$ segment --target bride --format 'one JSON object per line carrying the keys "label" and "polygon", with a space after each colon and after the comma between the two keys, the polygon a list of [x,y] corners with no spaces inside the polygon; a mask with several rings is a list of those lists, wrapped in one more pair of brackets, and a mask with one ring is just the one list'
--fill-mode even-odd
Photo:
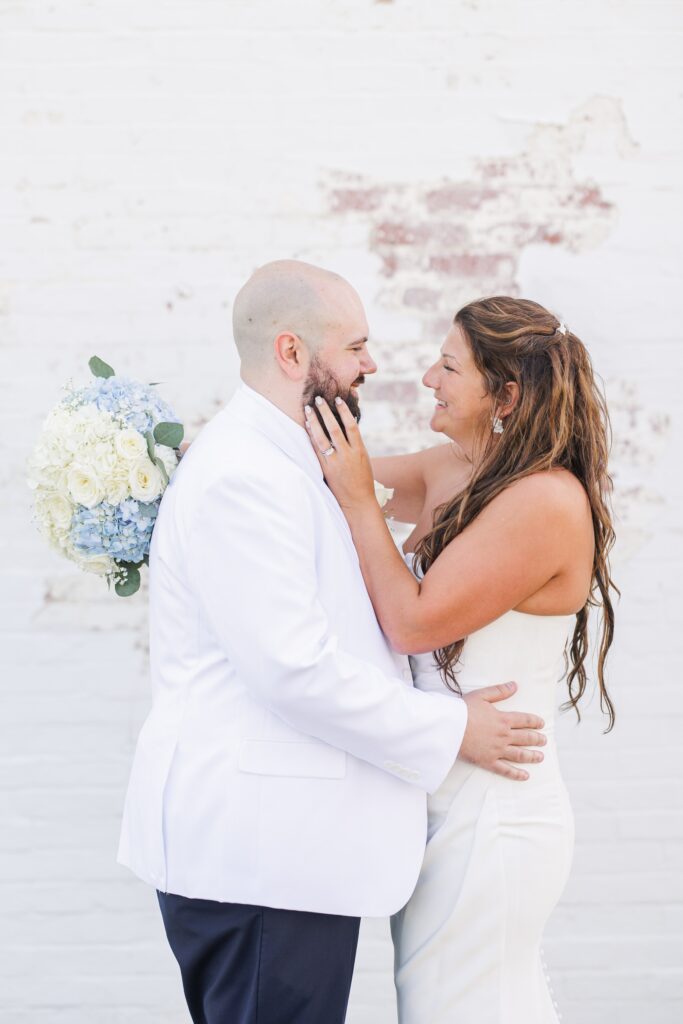
{"label": "bride", "polygon": [[[554,1024],[558,1019],[539,955],[543,928],[565,885],[573,851],[573,817],[557,759],[553,726],[557,680],[566,677],[569,707],[576,709],[585,690],[589,608],[598,605],[602,611],[597,663],[601,706],[612,729],[615,711],[605,686],[604,666],[614,631],[608,556],[614,537],[608,502],[608,417],[584,344],[548,311],[532,301],[499,296],[470,303],[457,313],[439,356],[422,380],[437,400],[430,426],[450,441],[416,454],[369,460],[355,419],[341,398],[334,412],[321,397],[316,398],[317,416],[307,407],[307,425],[328,484],[346,515],[380,625],[396,650],[410,654],[416,687],[463,694],[496,678],[514,678],[519,684],[509,709],[525,708],[545,718],[547,742],[543,763],[531,767],[523,785],[458,760],[429,802],[429,831],[424,863],[412,898],[392,920],[399,1024]],[[386,526],[384,514],[415,526],[400,555]],[[395,492],[382,512],[374,497],[373,477]]]}

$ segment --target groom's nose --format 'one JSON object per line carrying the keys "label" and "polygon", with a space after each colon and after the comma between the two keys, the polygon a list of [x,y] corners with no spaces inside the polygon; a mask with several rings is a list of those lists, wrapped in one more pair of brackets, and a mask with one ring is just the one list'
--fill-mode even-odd
{"label": "groom's nose", "polygon": [[367,351],[364,352],[360,362],[362,375],[374,374],[377,370],[377,365]]}

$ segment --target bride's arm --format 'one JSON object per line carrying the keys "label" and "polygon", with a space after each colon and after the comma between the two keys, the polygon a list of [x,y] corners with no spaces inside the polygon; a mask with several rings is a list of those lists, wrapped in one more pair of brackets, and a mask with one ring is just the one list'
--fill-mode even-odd
{"label": "bride's arm", "polygon": [[567,535],[575,526],[573,508],[568,509],[565,486],[552,473],[537,474],[516,482],[494,499],[474,521],[446,547],[419,584],[405,565],[393,541],[374,495],[371,467],[357,425],[343,404],[340,409],[347,429],[348,443],[328,408],[320,407],[337,452],[325,458],[319,454],[328,444],[314,417],[309,418],[309,429],[327,480],[349,521],[366,585],[381,626],[395,650],[407,653],[429,652],[465,637],[520,604],[560,572],[566,559]]}
{"label": "bride's arm", "polygon": [[371,462],[374,479],[388,488],[393,489],[394,493],[391,499],[384,508],[386,515],[400,522],[413,524],[417,522],[424,507],[426,488],[424,469],[425,451],[410,454],[372,458]]}
{"label": "bride's arm", "polygon": [[426,486],[421,466],[423,453],[419,452],[412,454],[371,458],[372,472],[375,480],[394,491],[392,498],[385,507],[386,514],[399,522],[408,523],[416,523],[424,505]]}
{"label": "bride's arm", "polygon": [[414,524],[419,521],[424,509],[430,479],[439,476],[443,471],[446,464],[445,458],[450,446],[442,443],[412,454],[371,458],[372,470],[374,479],[386,487],[395,490],[392,499],[384,508],[385,515],[400,522]]}

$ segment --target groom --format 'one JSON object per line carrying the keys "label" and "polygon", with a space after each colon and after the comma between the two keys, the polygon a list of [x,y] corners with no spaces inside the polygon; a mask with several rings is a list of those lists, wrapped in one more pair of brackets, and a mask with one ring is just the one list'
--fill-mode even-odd
{"label": "groom", "polygon": [[426,839],[426,794],[435,791],[458,756],[503,774],[508,760],[529,761],[543,723],[534,716],[498,712],[493,703],[511,696],[512,687],[496,686],[470,693],[464,699],[413,690],[408,660],[390,649],[377,624],[344,516],[327,486],[303,425],[303,406],[319,393],[332,400],[337,393],[357,408],[357,388],[376,367],[367,349],[367,320],[357,293],[341,277],[303,263],[282,260],[259,269],[240,291],[234,305],[234,335],[241,362],[241,388],[192,445],[165,494],[154,532],[150,560],[150,623],[153,706],[139,737],[125,808],[119,859],[157,890],[168,940],[179,963],[187,1002],[194,1024],[341,1024],[345,1017],[361,916],[388,916],[407,903],[420,870]]}

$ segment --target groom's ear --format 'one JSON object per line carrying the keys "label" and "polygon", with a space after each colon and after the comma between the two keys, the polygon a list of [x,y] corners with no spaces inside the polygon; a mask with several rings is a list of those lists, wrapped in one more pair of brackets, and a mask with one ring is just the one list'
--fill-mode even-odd
{"label": "groom's ear", "polygon": [[300,381],[305,377],[308,360],[307,351],[301,339],[296,335],[290,332],[282,332],[275,337],[273,344],[275,358],[280,368],[288,378],[294,381]]}

